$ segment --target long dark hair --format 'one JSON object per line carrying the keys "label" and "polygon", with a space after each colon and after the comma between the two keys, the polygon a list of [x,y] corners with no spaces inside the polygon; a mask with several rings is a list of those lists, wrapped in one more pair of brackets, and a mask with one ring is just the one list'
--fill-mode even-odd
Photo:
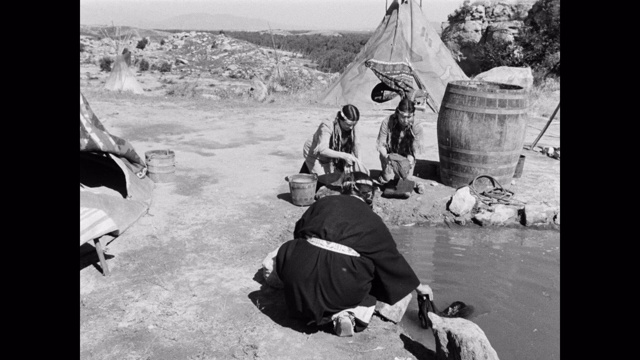
{"label": "long dark hair", "polygon": [[[413,125],[411,124],[404,128],[402,126],[397,118],[397,113],[394,113],[390,119],[390,127],[389,151],[393,153],[397,153],[404,156],[410,154],[414,157],[413,146],[415,139],[415,135],[413,131]],[[398,105],[396,109],[402,112],[415,113],[415,108],[414,103],[408,97],[403,97]],[[400,133],[404,130],[404,136],[401,142],[400,138]]]}
{"label": "long dark hair", "polygon": [[[334,128],[332,134],[330,145],[330,149],[352,154],[358,157],[358,150],[356,146],[356,134],[355,127],[346,134],[348,139],[344,145],[342,145],[343,131],[339,123],[339,119],[345,119],[349,121],[359,121],[359,111],[356,106],[349,104],[342,107],[341,111],[337,112],[334,122]],[[339,170],[343,171],[345,162],[341,159],[333,159],[333,163]]]}

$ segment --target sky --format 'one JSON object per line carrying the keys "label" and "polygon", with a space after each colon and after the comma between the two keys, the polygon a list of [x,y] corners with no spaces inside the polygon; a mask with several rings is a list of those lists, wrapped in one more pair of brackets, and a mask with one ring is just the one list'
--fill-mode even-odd
{"label": "sky", "polygon": [[[270,22],[298,26],[311,30],[374,30],[383,18],[386,5],[394,0],[223,0],[80,0],[80,23],[85,25],[106,24],[115,24],[144,27],[146,23],[163,20],[175,16],[193,13],[224,14],[266,20]],[[430,21],[444,22],[449,14],[462,4],[463,0],[415,0],[419,5],[421,1],[423,10]]]}

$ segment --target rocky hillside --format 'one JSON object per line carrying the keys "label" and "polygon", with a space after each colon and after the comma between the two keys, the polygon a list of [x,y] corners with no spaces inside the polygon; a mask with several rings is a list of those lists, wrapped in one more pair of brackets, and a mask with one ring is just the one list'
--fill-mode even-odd
{"label": "rocky hillside", "polygon": [[[130,31],[131,37],[128,43],[121,45],[132,51],[132,67],[141,75],[139,65],[143,59],[150,64],[150,73],[157,73],[164,62],[171,65],[171,74],[178,74],[185,77],[209,78],[219,80],[224,80],[228,83],[236,82],[239,87],[245,87],[253,81],[259,80],[272,91],[286,92],[325,86],[330,83],[337,74],[328,74],[315,70],[312,63],[298,54],[281,51],[274,53],[272,49],[262,48],[250,43],[227,36],[223,33],[215,34],[195,31],[170,34],[159,40],[148,39],[149,43],[142,50],[135,47],[142,38]],[[85,35],[80,36],[81,47],[80,60],[81,64],[98,66],[103,57],[115,58],[116,52],[112,39],[107,38],[99,39],[89,33],[85,27]]]}
{"label": "rocky hillside", "polygon": [[504,41],[512,42],[524,25],[524,20],[535,2],[530,0],[522,1],[478,1],[472,2],[467,0],[456,12],[450,15],[448,26],[443,30],[442,39],[466,73],[472,73],[477,71],[471,61],[462,62],[463,59],[474,59],[471,51],[472,45],[482,42]]}

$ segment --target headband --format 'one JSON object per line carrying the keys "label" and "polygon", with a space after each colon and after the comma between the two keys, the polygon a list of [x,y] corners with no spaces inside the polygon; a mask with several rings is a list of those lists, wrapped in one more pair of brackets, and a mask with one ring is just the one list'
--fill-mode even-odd
{"label": "headband", "polygon": [[357,119],[356,121],[350,120],[346,117],[342,110],[340,110],[339,114],[343,121],[348,125],[353,125],[357,123]]}
{"label": "headband", "polygon": [[358,184],[368,185],[373,187],[373,182],[371,180],[365,179],[358,179],[360,180],[356,180],[355,183]]}

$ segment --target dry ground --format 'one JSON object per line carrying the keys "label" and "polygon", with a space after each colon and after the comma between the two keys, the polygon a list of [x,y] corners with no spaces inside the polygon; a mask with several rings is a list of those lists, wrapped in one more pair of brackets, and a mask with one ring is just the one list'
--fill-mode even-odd
{"label": "dry ground", "polygon": [[[292,205],[285,176],[297,173],[302,162],[302,144],[314,131],[321,119],[332,117],[336,108],[280,99],[262,104],[246,100],[217,101],[166,97],[159,90],[154,96],[107,93],[98,89],[101,80],[92,80],[97,86],[81,81],[81,89],[94,111],[109,131],[130,141],[142,157],[146,151],[169,148],[176,152],[176,182],[156,185],[150,211],[117,239],[105,239],[111,276],[103,278],[91,244],[81,246],[80,283],[80,309],[81,359],[92,359],[379,359],[432,358],[432,352],[406,335],[401,328],[376,317],[368,329],[354,338],[342,338],[288,319],[281,293],[267,288],[259,275],[260,264],[266,254],[291,236],[294,223],[306,208]],[[444,205],[455,190],[438,183],[422,195],[414,194],[410,200],[384,200],[377,209],[390,226],[423,221],[441,222],[446,212]],[[528,152],[523,177],[510,187],[520,200],[543,202],[559,207],[559,161],[534,152]],[[372,169],[380,169],[373,143],[384,113],[364,111],[358,126],[365,149],[364,163]],[[424,116],[429,142],[427,151],[421,156],[424,166],[422,176],[429,180],[432,163],[437,162],[436,118]],[[538,145],[559,146],[559,126],[553,123]],[[527,143],[531,143],[549,118],[533,117],[527,132]],[[429,215],[416,218],[414,209],[420,207]]]}

